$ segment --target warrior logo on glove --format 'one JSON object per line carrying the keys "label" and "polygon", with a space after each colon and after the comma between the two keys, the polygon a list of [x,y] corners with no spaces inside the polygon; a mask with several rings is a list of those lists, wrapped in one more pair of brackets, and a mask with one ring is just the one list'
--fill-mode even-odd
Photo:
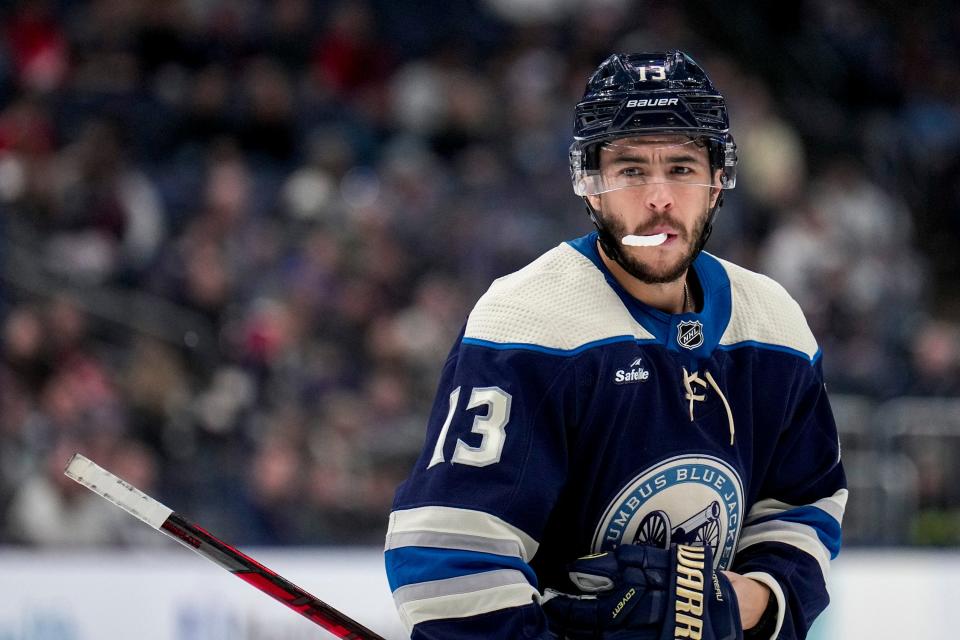
{"label": "warrior logo on glove", "polygon": [[[676,578],[676,586],[674,595],[675,623],[676,621],[675,637],[701,639],[703,631],[705,550],[701,547],[693,547],[680,544],[677,549]],[[719,584],[715,574],[712,578]],[[718,593],[722,602],[722,592]]]}
{"label": "warrior logo on glove", "polygon": [[626,544],[611,552],[582,558],[569,565],[569,578],[576,591],[566,594],[547,589],[542,604],[553,632],[567,640],[593,640],[597,638],[624,640],[742,640],[738,601],[734,590],[726,576],[713,570],[712,554],[709,548],[686,545],[672,545],[666,550]]}

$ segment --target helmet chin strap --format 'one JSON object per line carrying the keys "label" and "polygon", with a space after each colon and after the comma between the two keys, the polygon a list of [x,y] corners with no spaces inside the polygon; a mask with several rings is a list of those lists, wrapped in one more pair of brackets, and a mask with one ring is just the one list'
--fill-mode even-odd
{"label": "helmet chin strap", "polygon": [[626,271],[627,269],[623,255],[620,249],[620,241],[614,237],[602,222],[597,212],[590,203],[587,197],[583,197],[584,203],[591,221],[597,230],[598,234],[598,239],[602,249],[608,257],[622,267]]}
{"label": "helmet chin strap", "polygon": [[712,232],[714,222],[719,209],[722,205],[723,201],[723,194],[721,190],[716,202],[710,211],[698,244],[694,259],[701,253]]}

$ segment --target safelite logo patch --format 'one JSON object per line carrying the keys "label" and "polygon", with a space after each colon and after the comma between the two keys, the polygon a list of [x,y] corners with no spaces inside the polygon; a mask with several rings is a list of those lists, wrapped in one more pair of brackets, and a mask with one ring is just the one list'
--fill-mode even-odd
{"label": "safelite logo patch", "polygon": [[615,384],[628,384],[646,381],[650,376],[650,372],[642,366],[642,358],[638,357],[625,369],[619,369],[615,372],[613,380]]}

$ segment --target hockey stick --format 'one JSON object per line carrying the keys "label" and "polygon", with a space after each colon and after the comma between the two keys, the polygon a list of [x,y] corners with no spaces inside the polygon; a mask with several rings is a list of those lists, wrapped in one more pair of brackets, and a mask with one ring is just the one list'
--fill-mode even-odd
{"label": "hockey stick", "polygon": [[214,536],[77,452],[71,459],[64,474],[149,525],[231,572],[238,577],[324,628],[337,637],[347,640],[384,640],[382,637],[298,587],[243,553]]}

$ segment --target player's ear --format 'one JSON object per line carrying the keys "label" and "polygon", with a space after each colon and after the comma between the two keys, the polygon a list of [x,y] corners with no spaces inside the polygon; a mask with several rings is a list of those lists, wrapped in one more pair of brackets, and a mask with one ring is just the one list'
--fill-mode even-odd
{"label": "player's ear", "polygon": [[585,197],[588,202],[593,209],[598,211],[602,211],[601,203],[601,199],[600,195],[589,195]]}
{"label": "player's ear", "polygon": [[717,169],[714,173],[712,182],[713,186],[710,189],[711,192],[710,197],[710,208],[715,207],[718,199],[722,191],[721,183],[722,169]]}
{"label": "player's ear", "polygon": [[722,191],[722,189],[718,187],[711,187],[710,204],[711,209],[716,206],[717,201]]}

